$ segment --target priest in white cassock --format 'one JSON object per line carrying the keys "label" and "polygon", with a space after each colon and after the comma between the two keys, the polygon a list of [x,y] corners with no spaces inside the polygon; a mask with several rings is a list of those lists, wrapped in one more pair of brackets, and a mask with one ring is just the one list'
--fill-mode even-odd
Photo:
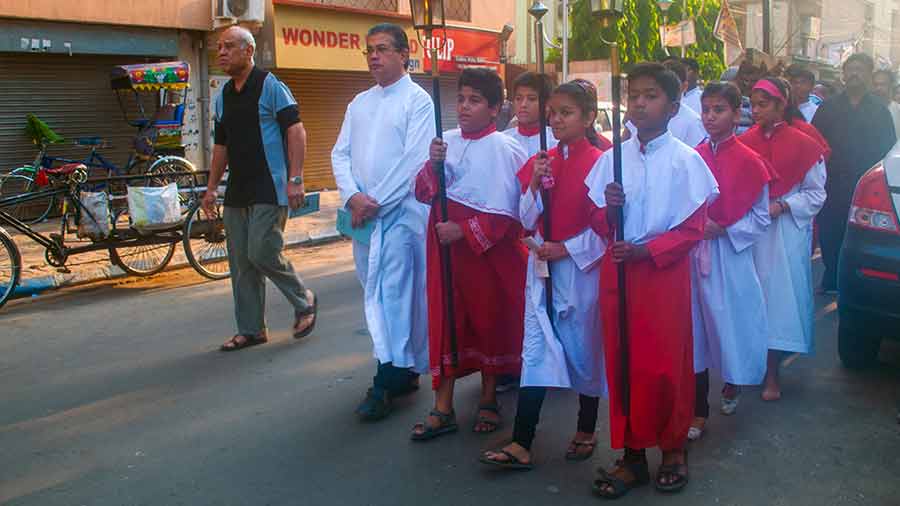
{"label": "priest in white cassock", "polygon": [[391,398],[418,390],[418,375],[428,371],[425,238],[428,208],[417,201],[412,191],[416,173],[427,160],[429,142],[435,136],[434,109],[429,94],[412,81],[407,72],[409,45],[407,35],[400,26],[380,23],[369,30],[366,40],[366,52],[369,69],[378,84],[357,96],[348,106],[340,133],[332,152],[333,171],[344,207],[351,212],[353,228],[372,230],[368,240],[357,238],[352,243],[357,272],[364,289],[365,317],[379,367],[372,386],[356,412],[364,422],[378,420],[390,414]]}

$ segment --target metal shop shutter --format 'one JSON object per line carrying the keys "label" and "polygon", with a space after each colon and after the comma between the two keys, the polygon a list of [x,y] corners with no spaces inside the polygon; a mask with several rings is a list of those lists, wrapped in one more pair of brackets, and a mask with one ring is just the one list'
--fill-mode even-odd
{"label": "metal shop shutter", "polygon": [[37,150],[24,133],[27,113],[33,113],[66,139],[66,143],[50,146],[49,155],[77,159],[83,158],[90,152],[87,148],[74,146],[72,141],[77,137],[99,136],[109,141],[112,146],[101,151],[103,156],[117,165],[124,166],[132,149],[132,139],[137,131],[125,122],[114,93],[110,88],[109,73],[114,65],[145,62],[147,58],[130,56],[118,57],[86,55],[39,55],[0,53],[0,151],[0,173],[33,161]]}
{"label": "metal shop shutter", "polygon": [[286,69],[276,69],[272,72],[289,87],[299,104],[301,118],[307,133],[308,142],[304,170],[306,190],[336,189],[331,164],[331,152],[338,136],[347,106],[357,94],[371,87],[375,84],[370,74],[362,72],[339,72]]}
{"label": "metal shop shutter", "polygon": [[[442,122],[443,130],[447,131],[458,127],[458,119],[456,110],[457,94],[457,86],[459,74],[441,74],[440,79]],[[426,74],[413,74],[413,80],[421,86],[432,96],[433,84],[430,75]]]}

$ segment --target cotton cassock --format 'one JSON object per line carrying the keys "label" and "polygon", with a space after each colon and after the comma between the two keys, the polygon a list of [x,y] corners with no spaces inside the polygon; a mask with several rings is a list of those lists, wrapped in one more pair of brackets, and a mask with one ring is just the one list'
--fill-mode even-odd
{"label": "cotton cassock", "polygon": [[753,247],[754,260],[766,300],[769,325],[769,349],[810,354],[814,347],[813,321],[814,313],[811,258],[812,222],[826,200],[824,150],[819,143],[799,130],[781,122],[770,132],[764,132],[757,125],[737,139],[759,154],[768,162],[775,179],[770,185],[770,200],[781,200],[789,206],[789,211],[776,218]]}
{"label": "cotton cassock", "polygon": [[[507,135],[516,140],[525,152],[527,157],[532,157],[540,151],[540,128],[525,128],[520,126],[503,130],[503,134]],[[546,127],[546,133],[547,149],[555,148],[559,141],[554,136],[550,127]]]}
{"label": "cotton cassock", "polygon": [[470,136],[457,129],[444,133],[444,139],[448,146],[444,167],[447,175],[448,218],[462,227],[464,238],[450,245],[457,342],[458,364],[453,366],[446,315],[445,292],[442,279],[441,248],[434,226],[440,221],[440,207],[436,199],[438,191],[437,178],[430,162],[418,173],[415,190],[417,199],[431,205],[427,236],[427,280],[430,366],[435,390],[443,378],[459,378],[477,371],[491,375],[518,374],[521,368],[526,252],[520,241],[522,230],[517,218],[519,189],[515,174],[526,159],[524,151],[513,139],[495,130],[493,124],[484,131]]}
{"label": "cotton cassock", "polygon": [[755,385],[761,383],[765,374],[768,346],[768,325],[764,295],[755,266],[751,247],[761,236],[770,224],[768,191],[769,171],[764,161],[754,152],[733,136],[715,145],[707,141],[696,148],[718,181],[720,195],[708,208],[709,219],[726,229],[725,234],[716,238],[702,241],[691,255],[692,297],[694,337],[694,371],[699,373],[711,368],[718,369],[726,382],[737,385]]}
{"label": "cotton cassock", "polygon": [[428,145],[434,134],[434,109],[429,95],[408,76],[387,87],[376,86],[356,96],[348,106],[339,136],[332,152],[332,165],[343,206],[355,193],[364,192],[380,204],[369,245],[353,241],[353,250],[357,273],[364,290],[364,304],[367,326],[373,341],[375,358],[381,363],[425,373],[428,369],[427,332],[427,309],[425,297],[425,230],[428,209],[414,198],[412,187],[416,173],[428,157]]}
{"label": "cotton cassock", "polygon": [[[563,243],[570,256],[550,263],[553,286],[553,323],[548,319],[546,305],[546,279],[537,276],[535,269],[536,254],[529,254],[526,288],[522,386],[574,388],[578,393],[593,397],[606,396],[606,389],[599,301],[599,261],[605,250],[605,241],[590,228],[590,215],[593,205],[588,197],[584,179],[603,152],[583,139],[571,145],[562,144],[548,152],[555,185],[549,190],[551,196],[552,240]],[[526,230],[533,231],[536,242],[544,243],[543,212],[544,206],[541,193],[535,196],[528,187],[533,176],[534,157],[518,173],[523,192],[520,202],[520,218]]]}
{"label": "cotton cassock", "polygon": [[[617,268],[608,249],[601,262],[600,295],[604,333],[604,348],[610,395],[610,427],[612,448],[647,448],[657,446],[665,451],[683,448],[694,410],[694,376],[689,251],[702,239],[706,216],[706,202],[717,193],[716,180],[698,153],[667,132],[643,146],[635,136],[622,144],[623,187],[626,195],[624,240],[649,247],[650,259],[625,263],[629,333],[630,413],[626,417],[622,407],[621,348],[619,338]],[[612,152],[608,151],[599,160],[586,180],[595,209],[592,214],[592,228],[609,241],[613,240],[614,221],[606,206],[604,190],[613,180]]]}

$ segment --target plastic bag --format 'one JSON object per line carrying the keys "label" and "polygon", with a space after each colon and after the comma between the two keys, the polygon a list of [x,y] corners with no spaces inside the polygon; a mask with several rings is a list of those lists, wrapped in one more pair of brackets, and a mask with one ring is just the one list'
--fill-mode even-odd
{"label": "plastic bag", "polygon": [[178,188],[176,183],[171,183],[163,187],[145,187],[129,186],[127,194],[128,208],[132,227],[139,230],[156,230],[170,228],[179,224],[182,219],[178,197]]}
{"label": "plastic bag", "polygon": [[78,238],[89,238],[96,241],[104,239],[109,236],[110,230],[110,222],[109,199],[107,192],[83,192],[78,196],[83,207],[80,209],[77,232]]}

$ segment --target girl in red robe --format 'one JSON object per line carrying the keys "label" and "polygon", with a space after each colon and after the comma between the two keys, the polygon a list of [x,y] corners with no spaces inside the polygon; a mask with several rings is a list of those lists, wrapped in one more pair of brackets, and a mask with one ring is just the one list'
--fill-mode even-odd
{"label": "girl in red robe", "polygon": [[[446,132],[443,141],[437,139],[432,143],[429,161],[415,179],[415,193],[418,200],[431,206],[427,237],[427,286],[430,366],[436,404],[427,419],[413,428],[411,438],[416,441],[428,440],[458,430],[452,399],[455,381],[474,372],[482,372],[482,389],[473,431],[479,433],[492,432],[502,425],[495,392],[497,375],[517,375],[521,367],[526,252],[520,241],[522,230],[518,220],[519,185],[515,174],[527,159],[524,151],[514,139],[496,131],[494,126],[503,95],[503,84],[495,72],[485,69],[466,69],[460,77],[457,106],[460,128]],[[456,343],[453,350],[442,276],[442,248],[448,245],[451,264]],[[442,221],[438,193],[438,178],[434,166],[443,161],[447,187],[448,221]]]}

